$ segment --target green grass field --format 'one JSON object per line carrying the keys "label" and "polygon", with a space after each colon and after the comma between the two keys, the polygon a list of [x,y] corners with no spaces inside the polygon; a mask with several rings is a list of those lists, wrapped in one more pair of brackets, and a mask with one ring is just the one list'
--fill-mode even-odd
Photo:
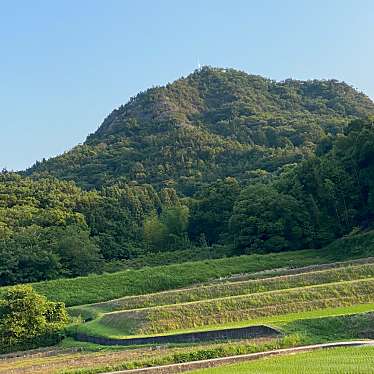
{"label": "green grass field", "polygon": [[189,372],[192,374],[227,374],[231,373],[240,374],[301,374],[311,373],[326,374],[372,374],[374,369],[374,347],[355,347],[351,348],[338,348],[321,350],[286,356],[271,357],[245,363]]}

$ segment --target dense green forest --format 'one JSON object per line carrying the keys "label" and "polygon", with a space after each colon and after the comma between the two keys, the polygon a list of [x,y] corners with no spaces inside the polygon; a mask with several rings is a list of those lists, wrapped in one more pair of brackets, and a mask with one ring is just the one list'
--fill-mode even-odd
{"label": "dense green forest", "polygon": [[374,121],[369,119],[365,121],[359,120],[352,121],[341,135],[333,141],[323,139],[317,150],[317,155],[284,172],[267,184],[261,183],[251,185],[243,189],[235,203],[229,225],[236,247],[239,252],[257,249],[265,252],[313,247],[320,247],[343,235],[347,234],[355,229],[369,228],[373,221],[374,209]]}
{"label": "dense green forest", "polygon": [[218,181],[206,188],[195,198],[191,208],[190,235],[195,239],[202,235],[211,243],[224,242],[233,243],[235,253],[270,252],[308,248],[319,248],[355,229],[369,228],[372,223],[374,215],[374,124],[372,119],[352,121],[343,132],[333,139],[329,137],[322,138],[317,146],[316,154],[296,165],[287,167],[279,174],[270,179],[259,180],[243,187],[233,178]]}
{"label": "dense green forest", "polygon": [[174,211],[178,213],[181,209],[179,201],[174,190],[166,189],[156,192],[150,185],[130,186],[123,184],[116,184],[98,191],[83,191],[72,182],[61,181],[52,178],[33,179],[4,171],[0,176],[0,285],[61,277],[82,275],[102,271],[105,260],[121,259],[136,255],[143,243],[143,224],[147,217],[152,217],[163,211],[164,216],[173,216]]}
{"label": "dense green forest", "polygon": [[0,285],[76,276],[115,270],[136,262],[146,265],[148,256],[156,264],[176,259],[201,258],[235,254],[274,252],[322,247],[349,233],[370,228],[374,211],[374,102],[348,85],[337,81],[275,81],[237,71],[206,67],[165,87],[157,87],[140,94],[109,115],[96,133],[89,136],[85,143],[60,156],[37,163],[26,172],[18,173],[3,171],[0,175]]}

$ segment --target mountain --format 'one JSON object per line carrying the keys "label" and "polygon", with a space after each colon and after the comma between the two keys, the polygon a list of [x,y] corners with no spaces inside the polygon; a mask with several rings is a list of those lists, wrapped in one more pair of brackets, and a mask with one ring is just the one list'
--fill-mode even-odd
{"label": "mountain", "polygon": [[159,189],[163,187],[173,187],[185,195],[191,195],[201,185],[230,176],[236,177],[239,181],[247,183],[253,178],[276,172],[286,165],[295,163],[310,156],[321,139],[342,132],[347,122],[355,118],[374,114],[374,103],[366,96],[345,83],[334,80],[317,80],[301,81],[288,79],[280,82],[234,70],[206,67],[163,87],[155,87],[139,94],[124,105],[113,111],[94,134],[89,135],[84,143],[59,156],[37,163],[25,172],[28,176],[54,176],[60,179],[72,180],[85,189],[96,188],[119,181],[141,184],[150,183]]}

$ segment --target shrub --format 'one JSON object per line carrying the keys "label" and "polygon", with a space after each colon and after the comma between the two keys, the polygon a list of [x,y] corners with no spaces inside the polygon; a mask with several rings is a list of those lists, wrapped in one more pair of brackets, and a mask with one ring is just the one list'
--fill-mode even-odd
{"label": "shrub", "polygon": [[68,319],[66,310],[63,303],[56,303],[48,301],[45,297],[38,294],[29,286],[17,286],[8,290],[0,302],[0,352],[8,352],[16,350],[33,348],[38,346],[51,344],[57,341],[63,328],[66,324]]}

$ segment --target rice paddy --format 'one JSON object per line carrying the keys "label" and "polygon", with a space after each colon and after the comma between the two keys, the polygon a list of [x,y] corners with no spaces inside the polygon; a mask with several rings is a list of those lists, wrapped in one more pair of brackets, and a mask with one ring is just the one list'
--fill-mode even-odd
{"label": "rice paddy", "polygon": [[310,373],[327,374],[372,374],[374,366],[374,347],[354,347],[352,348],[341,348],[327,349],[303,353],[299,353],[294,355],[271,357],[249,362],[215,368],[199,370],[188,372],[192,374],[227,374],[231,373],[240,374],[302,374]]}

